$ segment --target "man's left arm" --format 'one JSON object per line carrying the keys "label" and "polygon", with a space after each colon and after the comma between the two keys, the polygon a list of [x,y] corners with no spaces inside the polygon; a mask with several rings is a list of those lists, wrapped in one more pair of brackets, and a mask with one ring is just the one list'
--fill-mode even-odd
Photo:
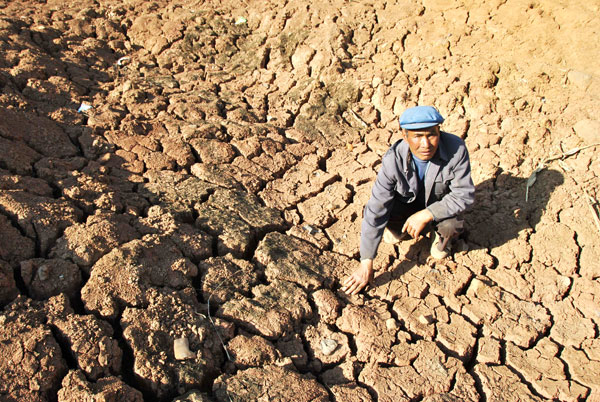
{"label": "man's left arm", "polygon": [[474,200],[475,188],[471,176],[471,170],[469,156],[465,146],[464,145],[458,148],[457,154],[450,162],[449,168],[454,172],[454,176],[449,185],[449,192],[440,200],[430,204],[427,208],[431,213],[435,221],[439,221],[453,217],[465,211],[473,204]]}

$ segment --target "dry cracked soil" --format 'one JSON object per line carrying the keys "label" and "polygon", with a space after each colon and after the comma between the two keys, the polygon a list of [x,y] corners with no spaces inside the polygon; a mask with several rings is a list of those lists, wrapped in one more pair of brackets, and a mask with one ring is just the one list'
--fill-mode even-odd
{"label": "dry cracked soil", "polygon": [[[1,0],[0,13],[0,401],[428,401],[600,401],[600,237],[595,200],[600,199],[600,74],[600,2],[576,0],[497,0],[282,1]],[[450,257],[437,262],[428,256],[429,238],[380,246],[374,282],[362,295],[349,297],[339,290],[341,281],[358,266],[360,219],[384,151],[399,138],[397,118],[405,108],[418,104],[435,105],[446,118],[442,128],[465,139],[470,153],[477,201],[466,217],[466,229]]]}

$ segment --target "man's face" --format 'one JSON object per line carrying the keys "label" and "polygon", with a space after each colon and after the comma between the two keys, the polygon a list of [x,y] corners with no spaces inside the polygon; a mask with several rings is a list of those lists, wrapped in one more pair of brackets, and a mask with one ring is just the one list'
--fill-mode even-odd
{"label": "man's face", "polygon": [[417,130],[402,130],[404,140],[408,143],[410,149],[413,155],[422,160],[429,160],[434,156],[438,148],[440,136],[439,126],[435,126],[429,128]]}

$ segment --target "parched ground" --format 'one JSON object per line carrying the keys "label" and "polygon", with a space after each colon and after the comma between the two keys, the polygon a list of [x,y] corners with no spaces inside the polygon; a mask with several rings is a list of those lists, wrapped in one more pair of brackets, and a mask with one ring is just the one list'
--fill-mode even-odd
{"label": "parched ground", "polygon": [[[1,401],[453,401],[600,401],[600,229],[591,200],[600,200],[600,76],[598,72],[600,16],[598,2],[497,0],[473,1],[286,1],[0,0],[0,381]],[[380,247],[374,285],[357,298],[342,294],[339,283],[358,266],[360,219],[383,153],[399,137],[397,118],[405,108],[418,104],[434,104],[447,118],[442,128],[465,139],[470,152],[478,203],[467,216],[467,230],[451,257],[439,262],[428,258],[429,238]]]}

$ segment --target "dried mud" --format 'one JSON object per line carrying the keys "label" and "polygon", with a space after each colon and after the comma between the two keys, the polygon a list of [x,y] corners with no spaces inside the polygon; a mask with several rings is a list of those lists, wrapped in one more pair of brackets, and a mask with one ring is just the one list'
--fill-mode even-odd
{"label": "dried mud", "polygon": [[[599,119],[600,76],[597,71],[599,10],[595,2],[471,1],[273,2],[97,0],[0,1],[0,401],[29,401],[487,401],[600,401],[600,235],[585,194],[600,199]],[[382,154],[399,136],[396,118],[405,108],[418,104],[434,104],[447,118],[442,128],[464,138],[470,152],[477,202],[466,218],[467,229],[449,258],[437,262],[428,257],[428,238],[380,247],[374,284],[358,297],[349,297],[340,292],[340,281],[357,267],[360,221]],[[543,160],[565,153],[547,163],[527,191],[528,178]]]}

